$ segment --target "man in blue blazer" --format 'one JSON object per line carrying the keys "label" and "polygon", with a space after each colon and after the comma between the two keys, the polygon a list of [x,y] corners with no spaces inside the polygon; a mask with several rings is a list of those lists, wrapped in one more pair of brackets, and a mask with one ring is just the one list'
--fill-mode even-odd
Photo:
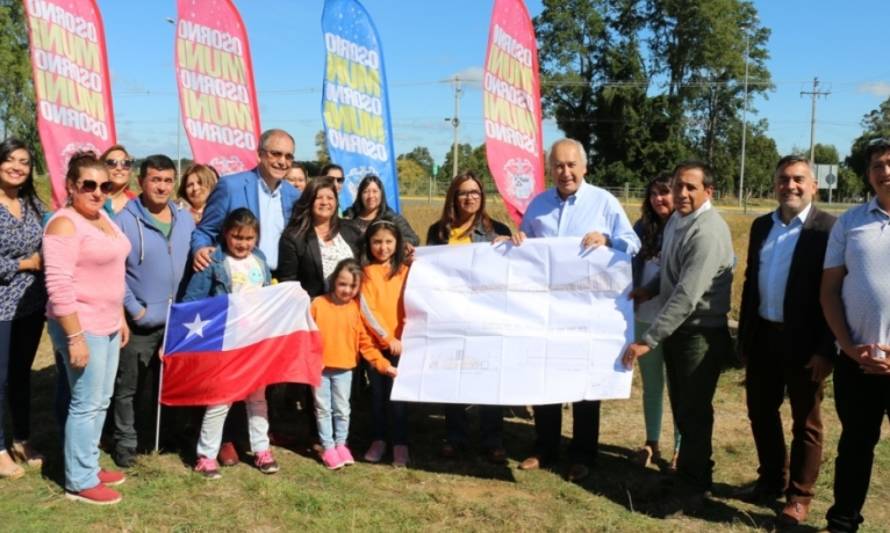
{"label": "man in blue blazer", "polygon": [[274,277],[278,262],[278,243],[282,232],[286,226],[300,192],[284,179],[293,162],[295,145],[293,138],[285,130],[271,129],[262,133],[259,140],[258,165],[252,170],[222,177],[209,197],[201,220],[191,237],[191,249],[193,256],[193,268],[199,272],[210,264],[210,258],[217,245],[222,242],[221,230],[226,216],[237,208],[246,207],[260,220],[260,239],[257,247],[263,252]]}

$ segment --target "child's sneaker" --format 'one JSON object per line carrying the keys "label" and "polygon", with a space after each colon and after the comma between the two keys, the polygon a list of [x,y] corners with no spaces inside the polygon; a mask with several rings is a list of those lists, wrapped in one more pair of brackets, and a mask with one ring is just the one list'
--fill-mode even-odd
{"label": "child's sneaker", "polygon": [[202,475],[207,479],[220,479],[221,475],[217,461],[213,459],[201,456],[198,459],[194,470]]}
{"label": "child's sneaker", "polygon": [[255,453],[255,465],[263,474],[273,474],[279,472],[279,465],[274,459],[270,449]]}
{"label": "child's sneaker", "polygon": [[393,449],[393,466],[398,468],[402,468],[407,467],[410,460],[408,446],[404,445],[395,445]]}
{"label": "child's sneaker", "polygon": [[364,455],[364,460],[371,463],[379,463],[386,452],[386,442],[382,440],[374,440],[371,445]]}
{"label": "child's sneaker", "polygon": [[322,454],[322,459],[323,463],[328,469],[332,470],[336,470],[341,468],[344,466],[344,462],[338,452],[336,448],[330,448],[325,450]]}
{"label": "child's sneaker", "polygon": [[345,444],[336,445],[335,449],[341,460],[344,466],[353,465],[356,463],[349,449]]}

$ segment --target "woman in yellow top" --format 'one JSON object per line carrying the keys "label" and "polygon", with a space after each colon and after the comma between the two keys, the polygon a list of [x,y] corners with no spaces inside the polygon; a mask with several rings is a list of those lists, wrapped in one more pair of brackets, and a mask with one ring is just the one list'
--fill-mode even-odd
{"label": "woman in yellow top", "polygon": [[[485,209],[485,195],[480,180],[471,172],[466,172],[454,178],[448,190],[441,218],[429,228],[427,235],[427,245],[457,245],[481,242],[491,242],[498,236],[511,236],[511,231],[507,226],[490,218]],[[502,433],[503,419],[501,406],[479,406],[480,420],[481,445],[489,461],[496,464],[506,463],[506,453],[503,447]],[[446,458],[455,458],[465,452],[468,446],[468,432],[467,405],[455,404],[445,404],[445,414],[447,438],[440,451],[441,455]]]}

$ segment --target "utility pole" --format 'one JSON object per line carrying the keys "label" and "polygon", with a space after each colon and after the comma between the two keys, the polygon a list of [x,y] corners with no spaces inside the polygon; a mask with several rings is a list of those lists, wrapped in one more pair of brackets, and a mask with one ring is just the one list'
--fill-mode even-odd
{"label": "utility pole", "polygon": [[746,156],[746,139],[747,121],[748,99],[749,58],[749,36],[746,31],[745,66],[744,87],[743,116],[740,165],[739,196],[739,207],[743,207],[743,212],[747,215],[747,205],[744,184]]}
{"label": "utility pole", "polygon": [[811,106],[811,124],[810,147],[810,160],[811,164],[815,164],[814,156],[815,144],[816,105],[817,97],[830,95],[831,91],[821,91],[818,89],[819,85],[819,81],[817,77],[814,77],[812,87],[812,91],[800,91],[801,96],[807,95],[811,96],[812,103]]}
{"label": "utility pole", "polygon": [[451,122],[453,129],[452,168],[452,177],[457,176],[459,163],[458,158],[459,129],[460,121],[459,117],[460,111],[460,99],[462,91],[461,84],[461,80],[458,76],[454,76],[453,80],[454,94],[454,115],[449,118],[445,118],[445,121]]}

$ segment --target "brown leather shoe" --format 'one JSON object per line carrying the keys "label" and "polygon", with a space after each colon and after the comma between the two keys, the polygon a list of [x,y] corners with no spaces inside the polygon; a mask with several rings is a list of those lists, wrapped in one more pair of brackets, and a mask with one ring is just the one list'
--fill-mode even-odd
{"label": "brown leather shoe", "polygon": [[793,501],[787,503],[779,514],[778,517],[778,522],[784,526],[796,526],[802,523],[806,520],[808,514],[810,503],[799,501]]}
{"label": "brown leather shoe", "polygon": [[234,466],[238,464],[240,460],[236,449],[233,442],[222,442],[218,456],[219,463],[223,466]]}
{"label": "brown leather shoe", "polygon": [[523,460],[519,465],[519,470],[536,470],[541,468],[542,463],[539,457],[533,455]]}
{"label": "brown leather shoe", "polygon": [[588,477],[590,473],[589,468],[585,465],[580,463],[576,463],[571,465],[566,474],[566,479],[571,482],[580,481]]}

